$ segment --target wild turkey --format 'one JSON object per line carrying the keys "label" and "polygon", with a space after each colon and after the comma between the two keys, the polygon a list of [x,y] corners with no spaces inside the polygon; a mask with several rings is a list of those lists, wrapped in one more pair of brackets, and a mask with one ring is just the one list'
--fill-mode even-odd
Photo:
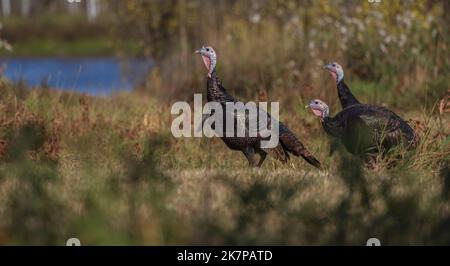
{"label": "wild turkey", "polygon": [[350,153],[361,155],[377,153],[380,149],[385,150],[393,147],[402,143],[409,145],[413,142],[414,136],[414,131],[405,121],[393,112],[383,107],[376,106],[365,104],[354,104],[344,109],[333,117],[329,117],[329,107],[322,101],[317,99],[309,102],[308,106],[316,116],[320,118],[323,127],[327,134],[341,141]]}
{"label": "wild turkey", "polygon": [[338,92],[338,96],[340,100],[343,109],[351,105],[358,104],[360,103],[355,97],[350,90],[350,89],[346,84],[344,80],[344,73],[343,69],[338,63],[334,62],[335,63],[330,63],[324,66],[325,69],[329,71],[336,83]]}
{"label": "wild turkey", "polygon": [[[289,152],[297,156],[302,156],[307,162],[320,169],[320,163],[304,146],[288,128],[279,121],[279,143],[277,147],[269,149],[261,148],[261,137],[251,137],[247,136],[243,137],[236,137],[236,135],[229,137],[225,136],[221,138],[228,147],[233,150],[238,150],[243,152],[248,161],[250,166],[256,166],[260,167],[264,161],[268,153],[275,158],[285,163],[289,160]],[[229,94],[222,85],[216,71],[216,65],[217,59],[216,54],[212,47],[203,47],[195,52],[200,54],[208,72],[207,85],[207,98],[208,102],[218,102],[224,107],[227,102],[235,103],[239,101]],[[266,113],[258,108],[258,112],[264,112],[267,116],[269,125],[272,118]],[[260,156],[259,162],[256,165],[255,156],[257,152]],[[238,119],[233,112],[233,118],[236,124]],[[245,127],[248,127],[248,123],[245,122]],[[248,122],[248,116],[245,120]]]}

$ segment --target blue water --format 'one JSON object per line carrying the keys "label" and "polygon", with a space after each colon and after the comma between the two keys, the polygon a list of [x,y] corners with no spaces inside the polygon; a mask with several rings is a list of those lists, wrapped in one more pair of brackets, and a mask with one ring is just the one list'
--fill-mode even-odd
{"label": "blue water", "polygon": [[94,95],[102,95],[121,90],[129,90],[143,82],[152,66],[151,60],[137,59],[123,61],[110,57],[105,58],[14,58],[0,59],[0,64],[4,69],[4,75],[10,80],[14,82],[25,81],[27,85],[32,86],[46,84],[50,87],[65,90],[84,92]]}

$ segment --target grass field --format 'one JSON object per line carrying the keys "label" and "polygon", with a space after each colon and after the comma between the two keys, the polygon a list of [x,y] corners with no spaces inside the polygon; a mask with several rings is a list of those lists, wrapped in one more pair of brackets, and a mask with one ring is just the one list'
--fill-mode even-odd
{"label": "grass field", "polygon": [[[126,1],[103,1],[107,12],[94,24],[65,14],[3,20],[1,39],[9,41],[15,49],[11,52],[0,52],[1,56],[103,55],[136,56],[151,58],[155,65],[144,84],[132,91],[99,98],[42,87],[30,88],[22,84],[12,84],[0,76],[0,244],[41,244],[64,245],[67,239],[77,237],[83,245],[112,244],[141,244],[154,245],[197,244],[364,245],[369,237],[379,238],[383,244],[450,244],[450,56],[449,3],[443,0],[391,1],[312,1],[308,0],[266,1],[216,1],[197,0],[183,1],[130,0]],[[203,45],[212,45],[218,56],[217,70],[227,90],[242,101],[280,101],[280,118],[321,162],[324,169],[319,171],[295,156],[285,165],[269,157],[260,169],[249,169],[243,154],[228,150],[219,138],[174,138],[170,132],[172,104],[177,101],[193,102],[193,93],[205,93],[205,67],[194,51]],[[344,67],[346,81],[360,102],[386,106],[408,121],[419,136],[418,146],[412,150],[395,149],[369,167],[342,150],[329,154],[329,141],[318,120],[304,107],[309,100],[319,98],[328,103],[332,115],[340,111],[335,85],[322,66],[335,60]]]}
{"label": "grass field", "polygon": [[175,139],[170,132],[170,105],[138,92],[118,94],[108,97],[95,97],[40,88],[30,89],[12,85],[2,79],[0,90],[1,159],[0,168],[0,244],[64,244],[69,237],[77,237],[85,244],[361,244],[371,237],[379,237],[384,244],[448,244],[450,240],[450,168],[449,115],[435,109],[404,112],[400,109],[393,109],[407,119],[413,119],[412,124],[422,137],[418,147],[411,151],[398,150],[386,158],[380,158],[373,167],[367,168],[355,158],[341,151],[329,156],[328,140],[315,118],[300,107],[307,99],[297,98],[295,105],[285,109],[281,100],[281,117],[325,166],[320,172],[295,156],[286,166],[269,158],[261,169],[249,169],[243,154],[228,150],[220,139]]}

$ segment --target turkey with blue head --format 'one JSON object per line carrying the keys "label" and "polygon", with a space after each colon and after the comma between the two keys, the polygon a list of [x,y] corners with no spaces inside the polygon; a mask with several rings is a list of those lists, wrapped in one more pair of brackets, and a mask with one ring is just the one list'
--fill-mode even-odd
{"label": "turkey with blue head", "polygon": [[[256,137],[245,136],[240,138],[235,134],[232,136],[225,135],[221,138],[228,147],[233,150],[242,151],[248,161],[250,166],[256,166],[260,167],[268,154],[285,164],[289,159],[289,154],[302,157],[310,164],[320,169],[320,162],[312,155],[289,129],[283,123],[276,121],[279,127],[278,144],[275,148],[266,148],[262,147],[261,142],[263,139],[258,132]],[[216,102],[221,104],[224,110],[227,103],[235,103],[240,102],[231,95],[227,91],[223,86],[218,76],[216,69],[217,59],[217,55],[213,48],[209,46],[204,46],[195,52],[201,55],[202,59],[207,71],[207,98],[208,102]],[[271,126],[273,119],[269,114],[257,107],[257,114],[264,112],[267,121],[267,125]],[[234,112],[231,114],[236,125],[240,118]],[[245,120],[244,127],[248,127],[249,117],[246,115]],[[260,155],[259,163],[256,162],[255,157],[256,152]],[[260,120],[261,114],[255,119]]]}
{"label": "turkey with blue head", "polygon": [[352,93],[347,85],[344,80],[344,72],[342,66],[335,62],[325,65],[324,67],[331,75],[336,84],[338,92],[338,96],[342,107],[343,109],[349,106],[356,104],[360,104],[360,103]]}
{"label": "turkey with blue head", "polygon": [[319,99],[311,100],[307,106],[319,118],[324,129],[327,134],[341,142],[349,152],[358,155],[374,154],[379,152],[380,148],[384,151],[398,145],[404,144],[408,146],[412,144],[414,139],[414,131],[403,119],[393,112],[383,107],[365,104],[354,104],[349,106],[338,113],[333,117],[329,116],[330,111],[328,105]]}

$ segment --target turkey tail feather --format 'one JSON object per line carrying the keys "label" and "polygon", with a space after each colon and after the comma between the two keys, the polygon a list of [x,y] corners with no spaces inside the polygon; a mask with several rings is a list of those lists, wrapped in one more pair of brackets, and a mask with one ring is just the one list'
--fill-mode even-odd
{"label": "turkey tail feather", "polygon": [[281,145],[276,146],[278,147],[267,149],[263,148],[261,149],[274,158],[286,164],[289,159],[289,156],[285,151]]}
{"label": "turkey tail feather", "polygon": [[296,156],[300,156],[302,157],[309,163],[317,168],[321,169],[321,164],[304,146],[296,137],[284,124],[280,123],[280,140],[284,148]]}
{"label": "turkey tail feather", "polygon": [[319,169],[321,169],[321,163],[313,156],[306,150],[304,150],[304,152],[300,154],[307,162]]}
{"label": "turkey tail feather", "polygon": [[296,142],[295,145],[292,150],[292,152],[294,155],[303,157],[307,162],[319,169],[321,169],[321,163],[305,148],[301,142],[297,140],[297,144]]}

